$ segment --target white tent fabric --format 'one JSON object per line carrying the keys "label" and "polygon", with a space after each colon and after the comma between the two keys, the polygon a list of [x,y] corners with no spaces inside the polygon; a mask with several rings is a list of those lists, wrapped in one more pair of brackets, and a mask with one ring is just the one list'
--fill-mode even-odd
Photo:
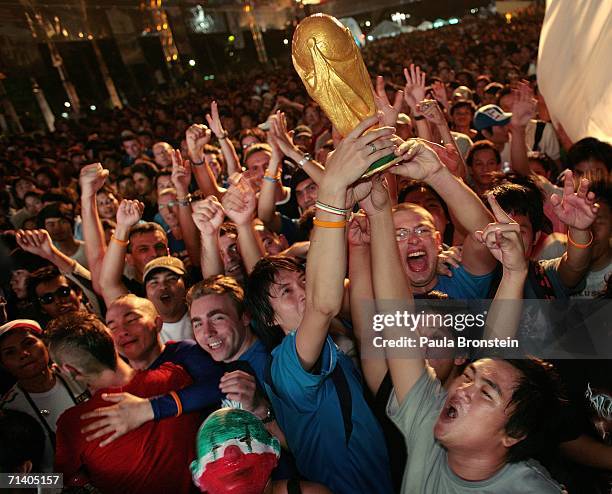
{"label": "white tent fabric", "polygon": [[570,138],[575,142],[580,139],[589,136],[612,142],[612,80],[610,48],[612,47],[612,1],[590,0],[548,0],[545,17],[541,33],[537,71],[538,84],[554,122],[560,122]]}
{"label": "white tent fabric", "polygon": [[371,36],[375,39],[394,36],[401,34],[403,32],[401,26],[394,22],[388,20],[384,20],[373,29],[369,34]]}

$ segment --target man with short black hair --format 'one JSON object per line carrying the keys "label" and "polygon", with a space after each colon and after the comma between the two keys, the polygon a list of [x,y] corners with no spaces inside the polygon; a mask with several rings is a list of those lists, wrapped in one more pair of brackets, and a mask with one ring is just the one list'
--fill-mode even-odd
{"label": "man with short black hair", "polygon": [[61,252],[70,257],[86,268],[88,267],[83,241],[75,239],[74,234],[74,215],[67,204],[60,203],[51,203],[43,208],[38,214],[37,219],[38,227],[47,230],[54,243]]}

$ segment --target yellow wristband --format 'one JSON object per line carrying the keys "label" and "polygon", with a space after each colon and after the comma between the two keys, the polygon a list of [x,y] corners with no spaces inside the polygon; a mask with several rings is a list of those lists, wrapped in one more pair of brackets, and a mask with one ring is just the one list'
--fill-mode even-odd
{"label": "yellow wristband", "polygon": [[110,238],[111,242],[114,242],[119,245],[125,247],[129,244],[129,240],[122,240],[118,239],[113,235],[112,234]]}
{"label": "yellow wristband", "polygon": [[568,241],[568,243],[577,248],[582,249],[588,248],[592,243],[593,241],[593,235],[592,231],[589,231],[589,232],[591,236],[589,242],[585,244],[580,244],[573,241],[570,234],[570,230],[568,229],[567,237]]}
{"label": "yellow wristband", "polygon": [[315,217],[313,220],[313,224],[316,226],[323,228],[343,228],[346,226],[347,222],[346,220],[338,221],[326,221],[320,220]]}

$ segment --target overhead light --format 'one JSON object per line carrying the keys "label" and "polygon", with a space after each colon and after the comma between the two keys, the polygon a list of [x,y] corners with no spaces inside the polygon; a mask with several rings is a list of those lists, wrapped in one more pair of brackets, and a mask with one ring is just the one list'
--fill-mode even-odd
{"label": "overhead light", "polygon": [[368,41],[373,41],[374,39],[374,37],[370,35],[368,35],[367,38]]}
{"label": "overhead light", "polygon": [[64,112],[60,114],[62,115],[61,116],[64,118],[68,118],[68,113]]}
{"label": "overhead light", "polygon": [[90,105],[90,109],[91,111],[95,111],[97,109],[95,105]]}
{"label": "overhead light", "polygon": [[229,42],[233,42],[235,41],[235,37],[234,35],[230,35],[229,37],[228,35],[228,40]]}
{"label": "overhead light", "polygon": [[190,59],[188,63],[191,67],[194,67],[196,65],[196,61],[194,59]]}
{"label": "overhead light", "polygon": [[64,101],[64,105],[66,108],[70,108],[71,106],[70,102],[66,101],[65,103]]}
{"label": "overhead light", "polygon": [[455,18],[450,18],[448,21],[449,24],[452,25],[457,24],[459,23],[459,19]]}
{"label": "overhead light", "polygon": [[370,27],[371,25],[371,23],[368,19],[366,22],[365,20],[365,25],[366,27]]}
{"label": "overhead light", "polygon": [[289,42],[288,39],[284,38],[286,39],[283,39],[283,43],[284,45],[288,45]]}

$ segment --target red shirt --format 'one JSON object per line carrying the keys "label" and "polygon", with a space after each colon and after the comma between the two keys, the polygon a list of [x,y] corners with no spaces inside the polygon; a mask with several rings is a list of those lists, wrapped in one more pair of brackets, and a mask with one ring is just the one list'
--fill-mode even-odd
{"label": "red shirt", "polygon": [[99,443],[107,436],[89,442],[85,440],[86,435],[80,432],[83,427],[97,419],[81,420],[80,415],[110,404],[101,398],[101,392],[127,392],[140,397],[147,398],[168,393],[191,384],[191,378],[180,366],[166,362],[154,370],[139,371],[130,382],[121,388],[109,388],[97,391],[91,399],[67,410],[61,415],[57,423],[55,472],[63,472],[66,485],[77,483],[73,480],[82,470],[92,484],[103,492],[122,493],[177,493],[198,492],[192,481],[189,464],[195,457],[195,441],[197,430],[202,421],[199,414],[193,413],[157,421],[151,421],[117,439],[107,446],[99,447]]}

